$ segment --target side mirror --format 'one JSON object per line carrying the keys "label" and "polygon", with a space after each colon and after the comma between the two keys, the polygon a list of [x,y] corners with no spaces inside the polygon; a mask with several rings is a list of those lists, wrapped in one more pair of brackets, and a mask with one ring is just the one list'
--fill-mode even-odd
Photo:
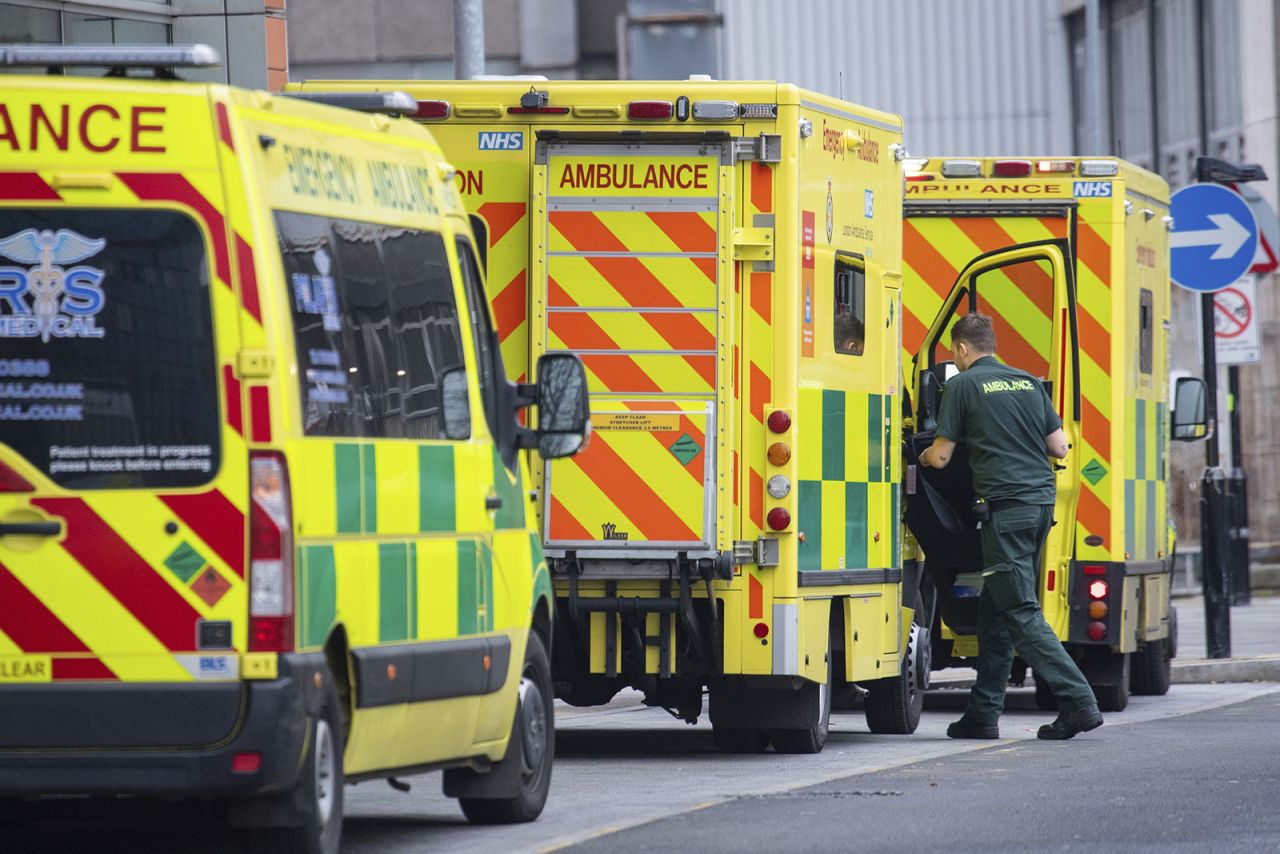
{"label": "side mirror", "polygon": [[536,431],[538,452],[545,460],[574,455],[584,447],[590,435],[588,392],[585,370],[578,356],[566,353],[552,353],[540,356],[537,366],[537,399],[538,407]]}
{"label": "side mirror", "polygon": [[466,369],[460,366],[449,369],[442,375],[440,383],[442,404],[441,411],[445,437],[454,440],[468,439],[471,435],[471,414]]}
{"label": "side mirror", "polygon": [[1174,398],[1174,404],[1171,421],[1171,439],[1175,441],[1194,441],[1206,438],[1210,435],[1206,412],[1207,402],[1207,391],[1205,382],[1201,378],[1191,377],[1181,377],[1176,380]]}

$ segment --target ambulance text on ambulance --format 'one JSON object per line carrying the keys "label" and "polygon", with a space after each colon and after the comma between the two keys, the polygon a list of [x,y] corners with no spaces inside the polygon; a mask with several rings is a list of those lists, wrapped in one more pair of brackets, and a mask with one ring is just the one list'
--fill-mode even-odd
{"label": "ambulance text on ambulance", "polygon": [[647,168],[637,169],[636,164],[626,163],[589,163],[585,164],[571,164],[564,169],[559,182],[559,188],[608,190],[645,189],[693,189],[704,190],[709,188],[708,164],[649,164]]}

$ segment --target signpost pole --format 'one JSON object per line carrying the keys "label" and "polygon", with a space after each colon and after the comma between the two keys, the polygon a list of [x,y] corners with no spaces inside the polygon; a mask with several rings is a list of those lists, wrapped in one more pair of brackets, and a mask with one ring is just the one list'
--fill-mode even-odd
{"label": "signpost pole", "polygon": [[1202,477],[1200,492],[1201,524],[1201,563],[1206,635],[1207,656],[1212,659],[1231,657],[1230,618],[1230,581],[1226,533],[1228,510],[1227,482],[1219,463],[1219,445],[1217,431],[1217,373],[1214,295],[1205,292],[1201,296],[1202,350],[1206,388],[1206,414],[1211,433],[1206,443],[1206,468]]}
{"label": "signpost pole", "polygon": [[1228,393],[1231,439],[1231,454],[1229,484],[1231,503],[1231,518],[1229,531],[1231,559],[1231,605],[1249,605],[1251,601],[1247,477],[1243,467],[1241,440],[1239,367],[1233,364],[1228,367]]}

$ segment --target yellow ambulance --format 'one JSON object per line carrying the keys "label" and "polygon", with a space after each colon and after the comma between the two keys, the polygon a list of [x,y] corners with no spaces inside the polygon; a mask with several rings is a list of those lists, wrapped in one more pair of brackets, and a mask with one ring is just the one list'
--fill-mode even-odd
{"label": "yellow ambulance", "polygon": [[[548,356],[537,365],[538,385],[509,384],[491,324],[472,235],[449,168],[428,133],[411,121],[222,86],[167,80],[174,70],[218,61],[206,46],[112,47],[0,46],[4,66],[112,69],[109,77],[6,76],[0,110],[0,680],[0,800],[67,794],[186,796],[226,801],[231,822],[281,834],[281,850],[336,852],[342,825],[342,783],[446,767],[445,786],[474,821],[530,821],[545,801],[552,763],[551,582],[536,529],[521,448],[540,446],[545,457],[573,453],[587,431],[585,374],[572,355]],[[348,99],[357,109],[404,111],[404,94]],[[539,432],[517,423],[517,408],[538,403]],[[155,69],[155,80],[124,79],[130,68]]]}
{"label": "yellow ambulance", "polygon": [[[1072,447],[1065,462],[1055,465],[1058,489],[1054,526],[1045,547],[1039,592],[1046,620],[1076,657],[1103,710],[1120,711],[1131,693],[1162,694],[1168,690],[1177,616],[1169,602],[1171,570],[1166,517],[1167,441],[1204,438],[1202,380],[1180,378],[1172,413],[1168,402],[1169,258],[1169,187],[1161,178],[1132,164],[1109,158],[943,158],[905,161],[903,360],[915,359],[915,397],[908,463],[931,441],[941,394],[951,366],[949,328],[960,315],[976,310],[993,317],[1000,358],[1041,378],[1062,419]],[[907,468],[907,518],[915,545],[923,548],[936,666],[968,663],[976,654],[975,622],[982,568],[967,465],[940,470]],[[1047,685],[1037,681],[1037,699],[1046,709],[1054,702]]]}
{"label": "yellow ambulance", "polygon": [[826,740],[831,698],[865,690],[868,723],[876,732],[914,731],[922,701],[917,636],[911,630],[916,577],[899,560],[901,191],[899,118],[787,84],[697,79],[682,81],[308,81],[300,89],[405,90],[418,100],[417,118],[429,127],[458,171],[457,186],[477,220],[505,363],[517,380],[540,353],[567,352],[582,356],[590,385],[594,436],[586,452],[541,468],[541,537],[556,583],[558,614],[553,666],[557,696],[574,705],[602,704],[626,686],[691,723],[702,713],[705,688],[717,743],[726,750],[817,752]]}

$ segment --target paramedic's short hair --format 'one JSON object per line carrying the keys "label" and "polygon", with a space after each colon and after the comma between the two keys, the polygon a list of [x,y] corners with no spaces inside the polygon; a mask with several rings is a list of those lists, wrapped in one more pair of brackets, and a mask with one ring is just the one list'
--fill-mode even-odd
{"label": "paramedic's short hair", "polygon": [[850,314],[837,315],[834,321],[834,329],[835,347],[838,353],[855,354],[860,354],[864,351],[865,337],[864,326],[857,318]]}
{"label": "paramedic's short hair", "polygon": [[983,353],[994,353],[996,349],[996,338],[991,317],[974,312],[961,317],[953,326],[951,335],[953,342],[962,341],[975,351]]}

